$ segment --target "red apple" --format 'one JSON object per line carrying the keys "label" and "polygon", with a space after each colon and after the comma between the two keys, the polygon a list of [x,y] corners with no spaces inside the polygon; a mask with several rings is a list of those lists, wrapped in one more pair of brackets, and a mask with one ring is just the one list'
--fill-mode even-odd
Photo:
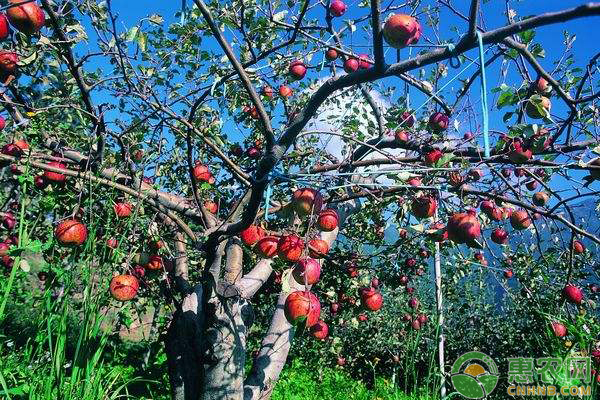
{"label": "red apple", "polygon": [[291,62],[288,68],[289,73],[293,79],[298,80],[299,80],[303,79],[307,71],[306,65],[301,61],[298,60],[294,60],[296,61]]}
{"label": "red apple", "polygon": [[555,321],[554,320],[551,324],[552,330],[555,336],[560,338],[561,337],[565,337],[567,334],[567,330],[566,326],[559,322]]}
{"label": "red apple", "polygon": [[115,213],[118,218],[125,218],[130,216],[132,212],[133,208],[133,205],[129,203],[121,202],[116,202],[113,207],[115,212]]}
{"label": "red apple", "polygon": [[448,173],[448,182],[451,186],[455,187],[459,187],[464,183],[465,179],[459,172],[455,171]]}
{"label": "red apple", "polygon": [[265,236],[265,232],[260,226],[254,225],[250,225],[247,229],[243,230],[240,234],[241,240],[248,246],[252,246]]}
{"label": "red apple", "polygon": [[347,58],[345,62],[344,63],[344,71],[349,74],[355,72],[359,69],[360,65],[359,61],[355,58]]}
{"label": "red apple", "polygon": [[526,183],[526,188],[531,191],[532,191],[536,190],[538,186],[538,182],[535,180],[531,180]]}
{"label": "red apple", "polygon": [[364,322],[368,320],[368,319],[367,315],[363,314],[359,314],[358,317],[357,317],[360,322]]}
{"label": "red apple", "polygon": [[286,98],[291,97],[293,93],[292,89],[287,86],[283,85],[282,84],[279,88],[279,95],[282,97]]}
{"label": "red apple", "polygon": [[336,364],[339,366],[344,366],[346,363],[346,359],[343,357],[337,357]]}
{"label": "red apple", "polygon": [[407,127],[409,128],[413,126],[415,122],[414,114],[408,111],[405,111],[401,114],[400,119],[400,126]]}
{"label": "red apple", "polygon": [[575,304],[581,304],[583,297],[583,293],[581,289],[571,284],[567,284],[563,289],[563,295],[566,299],[568,301]]}
{"label": "red apple", "polygon": [[409,140],[409,136],[407,131],[403,130],[397,130],[396,132],[395,130],[394,136],[395,140],[399,143],[407,143]]}
{"label": "red apple", "polygon": [[419,219],[432,217],[434,215],[437,208],[437,203],[436,199],[430,196],[422,195],[416,198],[413,202],[411,208],[413,215]]}
{"label": "red apple", "polygon": [[320,212],[323,204],[323,198],[321,194],[317,190],[310,188],[302,188],[296,190],[293,194],[292,204],[294,208],[299,215],[304,216],[312,213],[316,213]]}
{"label": "red apple", "polygon": [[470,212],[466,213],[461,213],[453,214],[449,219],[446,227],[448,234],[448,238],[456,243],[461,244],[465,243],[471,247],[481,247],[475,242],[481,235],[481,226],[474,212]]}
{"label": "red apple", "polygon": [[311,239],[308,243],[309,253],[310,257],[317,258],[322,258],[329,252],[329,247],[328,243],[324,240],[317,238]]}
{"label": "red apple", "polygon": [[317,225],[319,229],[323,231],[328,232],[335,230],[338,226],[338,215],[336,211],[332,209],[325,209],[319,213],[317,220]]}
{"label": "red apple", "polygon": [[414,297],[411,297],[408,302],[408,306],[411,308],[416,309],[418,309],[420,305],[420,303],[418,299]]}
{"label": "red apple", "polygon": [[504,229],[500,228],[496,228],[491,234],[491,239],[494,243],[501,244],[503,245],[508,243],[508,234]]}
{"label": "red apple", "polygon": [[304,242],[301,238],[294,234],[290,234],[282,237],[279,241],[277,247],[278,255],[284,260],[292,262],[297,262],[301,257],[303,253],[304,249]]}
{"label": "red apple", "polygon": [[580,254],[584,253],[586,249],[584,244],[580,241],[578,240],[574,240],[573,243],[573,249],[574,253],[579,254]]}
{"label": "red apple", "polygon": [[513,228],[517,230],[522,230],[526,229],[530,226],[532,222],[526,210],[518,210],[511,213],[510,222]]}
{"label": "red apple", "polygon": [[307,257],[301,259],[296,263],[292,272],[293,277],[298,283],[308,285],[312,285],[318,282],[320,278],[321,271],[321,267],[320,263],[316,260],[312,258]]}
{"label": "red apple", "polygon": [[432,166],[443,157],[443,153],[438,149],[434,149],[425,153],[424,158],[425,163],[428,165]]}
{"label": "red apple", "polygon": [[0,242],[0,257],[8,255],[9,249],[10,249],[10,245],[4,242]]}
{"label": "red apple", "polygon": [[422,182],[420,178],[418,177],[412,177],[408,179],[407,183],[411,186],[421,186],[422,184]]}
{"label": "red apple", "polygon": [[340,306],[339,303],[334,303],[336,302],[332,303],[331,302],[330,308],[330,312],[332,315],[336,314],[339,310]]}
{"label": "red apple", "polygon": [[7,13],[8,19],[13,26],[18,30],[29,35],[36,33],[45,25],[45,12],[34,2],[24,2],[27,0],[9,0],[10,5],[23,4],[7,9]]}
{"label": "red apple", "polygon": [[539,76],[534,83],[534,88],[537,93],[542,95],[551,92],[552,88],[549,84],[547,80],[541,76]]}
{"label": "red apple", "polygon": [[205,182],[211,184],[215,183],[215,179],[210,171],[207,166],[204,165],[197,162],[193,169],[193,175],[195,179],[199,182]]}
{"label": "red apple", "polygon": [[88,233],[86,226],[82,223],[74,219],[67,219],[62,221],[57,225],[55,229],[54,234],[59,243],[66,246],[78,246],[82,244],[86,241]]}
{"label": "red apple", "polygon": [[506,279],[509,279],[513,277],[514,275],[513,271],[510,269],[506,269],[508,270],[504,270],[503,274]]}
{"label": "red apple", "polygon": [[19,57],[16,53],[7,51],[0,51],[0,73],[5,75],[14,74],[16,71],[18,66],[17,64],[19,61]]}
{"label": "red apple", "polygon": [[260,149],[255,146],[251,146],[246,150],[246,154],[248,158],[253,159],[257,159],[261,157],[262,153]]}
{"label": "red apple", "polygon": [[412,44],[417,43],[421,35],[421,27],[418,21],[412,16],[404,14],[391,14],[385,22],[383,29],[383,34],[386,41],[392,47],[400,49]]}
{"label": "red apple", "polygon": [[328,325],[321,319],[319,319],[316,324],[315,324],[310,328],[310,332],[312,336],[319,340],[324,340],[327,338],[329,330]]}
{"label": "red apple", "polygon": [[[44,171],[44,178],[48,181],[60,183],[60,182],[64,182],[66,179],[66,175],[56,172],[48,171]],[[60,169],[66,169],[65,165],[59,162],[54,161],[47,163],[48,166]]]}
{"label": "red apple", "polygon": [[110,248],[111,249],[116,249],[118,246],[118,240],[115,238],[108,238],[106,242],[106,246]]}
{"label": "red apple", "polygon": [[359,68],[362,69],[368,69],[372,67],[373,63],[368,54],[361,54],[357,57],[359,57]]}
{"label": "red apple", "polygon": [[338,50],[332,49],[334,48],[330,48],[326,51],[325,56],[328,61],[332,61],[337,59],[339,55],[337,51]]}
{"label": "red apple", "polygon": [[421,326],[426,324],[428,322],[428,318],[426,314],[419,314],[417,318],[417,319],[421,325]]}
{"label": "red apple", "polygon": [[463,137],[464,140],[469,141],[473,139],[474,137],[473,133],[472,132],[468,132],[464,134]]}
{"label": "red apple", "polygon": [[7,17],[4,13],[0,13],[0,40],[4,40],[8,38],[10,34],[10,29]]}
{"label": "red apple", "polygon": [[203,204],[204,208],[209,212],[213,214],[217,214],[218,210],[218,204],[213,201],[209,200],[205,200]]}
{"label": "red apple", "polygon": [[151,255],[149,258],[148,262],[144,265],[146,269],[153,270],[158,270],[162,269],[164,264],[163,261],[162,257],[158,255]]}
{"label": "red apple", "polygon": [[[522,163],[527,161],[531,159],[533,155],[532,150],[528,148],[524,147],[524,145],[519,141],[517,140],[513,142],[509,151],[508,157],[512,162],[517,163]],[[517,175],[517,171],[515,171],[515,175],[519,177],[523,175]]]}
{"label": "red apple", "polygon": [[448,127],[449,123],[449,119],[447,115],[440,112],[436,112],[430,116],[428,123],[429,128],[435,132],[440,132],[445,131]]}
{"label": "red apple", "polygon": [[[525,110],[527,115],[531,118],[536,119],[544,118],[551,109],[551,102],[549,98],[540,95],[538,99],[533,95],[527,102],[525,106]],[[542,108],[546,112],[541,112],[537,107],[538,102]]]}
{"label": "red apple", "polygon": [[480,169],[471,169],[473,170],[469,170],[468,175],[472,180],[477,181],[481,179],[484,175],[484,172]]}
{"label": "red apple", "polygon": [[415,319],[411,321],[411,326],[414,330],[418,330],[417,331],[421,329],[421,325],[418,319]]}
{"label": "red apple", "polygon": [[545,206],[549,200],[549,195],[545,192],[538,192],[533,195],[533,200],[532,198],[533,203],[537,206]]}
{"label": "red apple", "polygon": [[383,298],[380,292],[372,287],[364,288],[360,290],[361,303],[364,308],[370,311],[378,311],[382,307],[383,303]]}
{"label": "red apple", "polygon": [[260,255],[265,258],[270,258],[274,257],[277,253],[279,238],[275,236],[267,236],[258,240],[256,244],[255,251]]}
{"label": "red apple", "polygon": [[330,4],[329,9],[330,13],[335,17],[339,17],[343,15],[346,11],[347,7],[345,3],[343,1],[339,0],[332,0]]}
{"label": "red apple", "polygon": [[135,276],[131,275],[118,275],[113,277],[110,283],[110,292],[113,298],[119,301],[128,301],[134,298],[139,288],[139,284],[138,280]]}
{"label": "red apple", "polygon": [[284,313],[289,323],[301,327],[310,327],[314,325],[318,322],[320,315],[320,304],[318,299],[311,291],[294,291],[287,296],[284,306]]}

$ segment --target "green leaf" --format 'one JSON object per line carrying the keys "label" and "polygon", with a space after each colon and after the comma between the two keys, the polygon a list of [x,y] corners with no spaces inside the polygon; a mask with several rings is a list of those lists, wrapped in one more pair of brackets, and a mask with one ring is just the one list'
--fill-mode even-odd
{"label": "green leaf", "polygon": [[518,35],[521,39],[524,44],[528,44],[534,39],[535,35],[535,31],[533,30],[529,30],[521,32]]}

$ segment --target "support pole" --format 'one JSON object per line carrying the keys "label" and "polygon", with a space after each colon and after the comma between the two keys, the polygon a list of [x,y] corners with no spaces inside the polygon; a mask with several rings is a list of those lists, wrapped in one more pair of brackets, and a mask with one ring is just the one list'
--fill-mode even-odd
{"label": "support pole", "polygon": [[441,398],[442,400],[446,397],[445,378],[445,374],[444,339],[443,325],[444,321],[443,311],[442,292],[441,256],[440,253],[440,245],[437,241],[435,244],[435,255],[434,260],[435,280],[436,296],[438,325],[438,359],[441,377],[441,385],[440,392]]}

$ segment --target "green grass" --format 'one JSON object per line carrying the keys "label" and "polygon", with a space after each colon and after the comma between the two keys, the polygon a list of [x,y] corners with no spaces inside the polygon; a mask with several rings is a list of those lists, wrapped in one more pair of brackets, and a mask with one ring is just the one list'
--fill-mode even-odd
{"label": "green grass", "polygon": [[326,368],[320,375],[313,369],[298,361],[294,361],[292,365],[284,368],[280,379],[275,387],[272,398],[274,400],[338,400],[425,400],[436,399],[429,396],[409,395],[404,393],[393,385],[389,380],[377,379],[374,389],[369,389],[362,383],[353,379],[340,368]]}

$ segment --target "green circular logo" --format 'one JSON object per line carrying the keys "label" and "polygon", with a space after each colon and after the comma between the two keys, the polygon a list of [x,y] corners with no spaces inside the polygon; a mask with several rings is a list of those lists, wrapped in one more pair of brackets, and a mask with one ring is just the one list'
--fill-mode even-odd
{"label": "green circular logo", "polygon": [[471,399],[482,399],[491,393],[495,388],[499,379],[499,375],[497,366],[493,359],[484,353],[473,351],[464,354],[456,360],[451,369],[451,380],[456,390],[465,397]]}

